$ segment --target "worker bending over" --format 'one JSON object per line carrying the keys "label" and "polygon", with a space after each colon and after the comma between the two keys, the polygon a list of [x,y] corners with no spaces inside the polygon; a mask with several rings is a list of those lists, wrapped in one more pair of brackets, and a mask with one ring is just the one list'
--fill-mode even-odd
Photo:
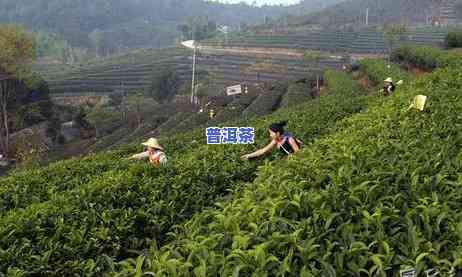
{"label": "worker bending over", "polygon": [[164,148],[159,144],[158,140],[154,138],[150,138],[149,140],[141,144],[147,147],[146,151],[132,156],[128,159],[133,160],[133,159],[140,160],[148,158],[149,158],[149,162],[154,166],[165,165],[167,161],[166,155],[164,151]]}
{"label": "worker bending over", "polygon": [[241,159],[246,160],[262,156],[271,152],[273,149],[278,148],[283,154],[288,155],[298,152],[300,150],[301,142],[285,131],[284,127],[287,125],[287,120],[279,123],[274,123],[269,126],[269,133],[271,141],[267,146],[252,153],[248,154],[242,156]]}
{"label": "worker bending over", "polygon": [[383,89],[384,91],[384,95],[387,96],[391,95],[395,90],[396,88],[391,77],[388,78],[384,80],[385,84],[385,85]]}

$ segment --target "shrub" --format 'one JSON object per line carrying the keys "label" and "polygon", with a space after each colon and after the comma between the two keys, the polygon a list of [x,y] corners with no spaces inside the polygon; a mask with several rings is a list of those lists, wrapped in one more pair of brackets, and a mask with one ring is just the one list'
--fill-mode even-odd
{"label": "shrub", "polygon": [[424,46],[412,46],[408,45],[396,49],[392,52],[391,59],[397,63],[406,64],[410,64],[426,70],[433,70],[437,68],[448,66],[457,66],[458,64],[462,64],[462,57],[460,54],[447,52],[436,48]]}
{"label": "shrub", "polygon": [[445,39],[445,46],[449,48],[457,48],[462,47],[462,30],[457,30],[459,31],[453,31],[448,33]]}
{"label": "shrub", "polygon": [[[367,112],[356,115],[344,121],[343,128],[328,137],[316,141],[286,163],[268,164],[261,167],[257,178],[252,185],[236,194],[231,200],[219,203],[215,209],[208,209],[196,215],[192,220],[178,228],[173,242],[135,260],[128,260],[118,264],[119,275],[126,276],[143,273],[162,276],[254,276],[397,276],[401,268],[414,267],[419,275],[429,268],[436,268],[444,275],[459,267],[462,258],[461,187],[462,153],[460,149],[462,128],[454,128],[454,122],[459,122],[462,109],[461,79],[458,69],[445,68],[428,76],[399,92],[387,102],[369,108]],[[430,100],[425,112],[404,111],[413,95],[421,93],[428,95]]]}
{"label": "shrub", "polygon": [[370,80],[375,84],[373,85],[379,85],[383,84],[383,80],[388,77],[392,77],[393,79],[397,81],[399,80],[408,81],[410,77],[408,73],[400,68],[399,66],[393,64],[389,64],[382,60],[365,59],[360,62],[360,70],[368,76]]}
{"label": "shrub", "polygon": [[[116,262],[126,258],[136,257],[148,248],[161,246],[170,241],[178,226],[188,220],[195,214],[223,199],[230,191],[242,189],[256,177],[257,169],[266,159],[249,163],[238,160],[244,150],[242,146],[214,146],[202,145],[197,141],[205,141],[202,130],[167,138],[163,142],[171,158],[167,166],[156,169],[145,163],[130,163],[120,159],[140,148],[131,146],[118,152],[101,154],[54,164],[44,169],[25,172],[0,180],[0,207],[5,207],[0,214],[0,274],[15,270],[26,275],[85,276],[92,275],[103,276],[105,272],[112,272]],[[331,85],[331,95],[311,101],[294,109],[281,110],[272,115],[245,123],[256,128],[256,145],[250,146],[246,152],[268,142],[267,126],[272,122],[290,118],[290,129],[301,139],[308,142],[325,135],[334,129],[339,120],[364,108],[365,102],[356,83],[344,75],[331,72],[327,74]]]}

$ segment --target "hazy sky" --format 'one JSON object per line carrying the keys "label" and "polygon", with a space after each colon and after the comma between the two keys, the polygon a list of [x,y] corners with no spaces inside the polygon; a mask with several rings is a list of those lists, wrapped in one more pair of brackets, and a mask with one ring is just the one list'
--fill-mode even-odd
{"label": "hazy sky", "polygon": [[255,1],[258,5],[269,4],[282,4],[286,5],[291,4],[298,3],[301,1],[299,0],[215,0],[215,1],[231,3],[238,3],[242,1],[244,1],[250,4],[254,2]]}

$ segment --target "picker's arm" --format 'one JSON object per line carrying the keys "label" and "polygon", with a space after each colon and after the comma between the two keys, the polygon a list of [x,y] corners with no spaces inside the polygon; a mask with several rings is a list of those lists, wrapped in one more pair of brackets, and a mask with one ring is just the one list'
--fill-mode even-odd
{"label": "picker's arm", "polygon": [[263,148],[256,151],[252,153],[248,154],[242,156],[241,159],[246,160],[253,158],[259,157],[264,155],[270,152],[275,148],[277,144],[275,140],[272,140],[268,145]]}

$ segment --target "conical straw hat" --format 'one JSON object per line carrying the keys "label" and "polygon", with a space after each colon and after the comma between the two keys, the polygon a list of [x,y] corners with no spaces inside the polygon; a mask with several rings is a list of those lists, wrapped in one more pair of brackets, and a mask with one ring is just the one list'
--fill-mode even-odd
{"label": "conical straw hat", "polygon": [[393,81],[391,77],[388,77],[388,78],[384,80],[384,82],[388,82],[392,83]]}
{"label": "conical straw hat", "polygon": [[151,147],[157,149],[164,150],[164,148],[159,144],[158,140],[154,138],[150,138],[149,140],[141,144],[148,147]]}

